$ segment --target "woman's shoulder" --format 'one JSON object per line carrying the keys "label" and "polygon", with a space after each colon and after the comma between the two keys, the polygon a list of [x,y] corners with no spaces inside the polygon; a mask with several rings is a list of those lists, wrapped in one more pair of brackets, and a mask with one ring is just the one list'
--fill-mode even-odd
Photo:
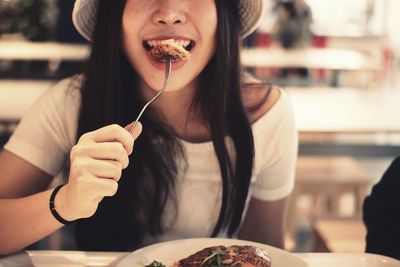
{"label": "woman's shoulder", "polygon": [[247,114],[251,123],[253,124],[265,115],[271,111],[281,98],[282,90],[278,87],[268,84],[264,84],[260,82],[246,82],[242,87],[242,98],[244,107]]}
{"label": "woman's shoulder", "polygon": [[75,102],[80,100],[80,90],[82,83],[83,79],[81,75],[76,75],[55,82],[46,92],[42,98],[55,102],[59,104],[63,102],[71,102],[75,103]]}
{"label": "woman's shoulder", "polygon": [[67,92],[71,90],[75,91],[79,91],[81,88],[84,80],[83,75],[74,75],[57,81],[55,84],[54,88],[55,88],[61,91],[65,91]]}

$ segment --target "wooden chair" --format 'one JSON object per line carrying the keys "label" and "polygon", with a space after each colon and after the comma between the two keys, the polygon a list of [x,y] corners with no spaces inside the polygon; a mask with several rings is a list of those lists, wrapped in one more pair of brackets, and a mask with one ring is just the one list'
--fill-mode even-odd
{"label": "wooden chair", "polygon": [[[296,171],[296,184],[290,200],[288,216],[288,231],[290,235],[294,236],[298,222],[306,216],[312,226],[322,218],[336,218],[345,217],[360,220],[363,201],[367,193],[372,182],[372,178],[368,174],[366,170],[354,159],[350,157],[336,156],[300,156],[298,160]],[[352,200],[352,209],[344,215],[342,202],[344,196],[350,196]]]}
{"label": "wooden chair", "polygon": [[340,198],[345,194],[351,194],[354,198],[354,211],[352,215],[357,216],[361,215],[362,209],[362,204],[372,180],[365,169],[354,159],[350,157],[336,156],[332,157],[312,156],[301,156],[298,160],[296,171],[296,186],[291,200],[296,201],[301,195],[308,195],[312,198],[314,215],[329,216],[340,216]]}

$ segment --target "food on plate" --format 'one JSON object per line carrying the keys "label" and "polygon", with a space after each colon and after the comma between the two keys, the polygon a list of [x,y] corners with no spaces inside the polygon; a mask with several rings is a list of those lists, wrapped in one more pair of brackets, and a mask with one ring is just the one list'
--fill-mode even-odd
{"label": "food on plate", "polygon": [[162,263],[157,261],[153,261],[153,262],[149,264],[144,266],[145,267],[167,267]]}
{"label": "food on plate", "polygon": [[191,49],[192,45],[191,41],[168,39],[165,40],[150,41],[146,43],[150,50],[150,55],[156,59],[161,60],[165,60],[169,58],[173,61],[184,60],[189,60],[191,56],[189,50]]}
{"label": "food on plate", "polygon": [[[234,245],[229,247],[221,246],[215,246],[206,248],[176,262],[172,267],[271,267],[271,261],[267,252],[263,249],[257,247],[245,245],[243,246]],[[165,265],[159,262],[155,261],[147,266],[145,267],[165,267]]]}

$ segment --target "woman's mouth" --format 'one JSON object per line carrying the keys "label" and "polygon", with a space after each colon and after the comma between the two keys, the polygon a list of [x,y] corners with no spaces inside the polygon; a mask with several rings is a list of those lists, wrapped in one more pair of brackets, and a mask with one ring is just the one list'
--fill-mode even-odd
{"label": "woman's mouth", "polygon": [[165,40],[147,40],[143,42],[143,46],[149,53],[152,58],[157,61],[164,62],[169,58],[174,63],[180,61],[185,61],[190,59],[191,53],[190,53],[195,46],[195,42],[190,40],[176,39],[167,39]]}

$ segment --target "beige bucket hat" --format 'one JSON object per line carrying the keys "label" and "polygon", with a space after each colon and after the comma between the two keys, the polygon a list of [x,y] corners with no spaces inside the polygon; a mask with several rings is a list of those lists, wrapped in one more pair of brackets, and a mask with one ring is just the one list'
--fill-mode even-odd
{"label": "beige bucket hat", "polygon": [[[90,41],[95,24],[97,12],[98,4],[98,0],[76,0],[74,7],[73,14],[73,21],[74,25],[80,34],[85,38]],[[247,36],[256,29],[263,15],[264,8],[263,4],[263,0],[238,0],[241,28],[241,37],[243,38]],[[220,1],[232,1],[230,0],[217,0]]]}

